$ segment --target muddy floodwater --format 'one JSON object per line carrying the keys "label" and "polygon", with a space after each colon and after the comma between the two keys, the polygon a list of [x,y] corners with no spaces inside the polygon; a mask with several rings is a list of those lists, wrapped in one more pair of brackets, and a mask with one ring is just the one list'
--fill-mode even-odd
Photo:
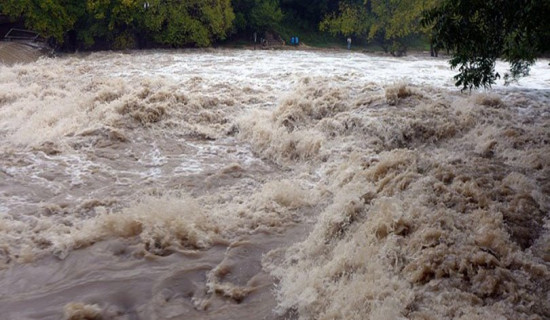
{"label": "muddy floodwater", "polygon": [[[345,52],[222,50],[111,52],[46,58],[26,64],[0,65],[0,318],[7,320],[42,319],[343,319],[550,319],[550,61],[541,59],[532,69],[531,75],[508,87],[500,83],[489,91],[461,92],[454,87],[447,61],[420,55],[398,58]],[[502,74],[507,67],[500,62],[496,67]]]}

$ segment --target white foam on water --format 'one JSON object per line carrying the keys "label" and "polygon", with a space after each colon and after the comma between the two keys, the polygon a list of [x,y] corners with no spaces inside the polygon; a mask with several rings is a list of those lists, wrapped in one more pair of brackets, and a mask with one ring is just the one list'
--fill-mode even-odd
{"label": "white foam on water", "polygon": [[[530,75],[507,87],[500,79],[493,89],[460,93],[445,59],[416,55],[400,58],[343,51],[155,50],[126,53],[104,52],[40,60],[32,64],[0,68],[0,288],[0,302],[7,319],[84,316],[159,318],[249,319],[344,319],[449,318],[480,319],[488,317],[543,318],[550,316],[544,290],[549,282],[549,164],[550,70],[547,59],[538,60]],[[123,299],[127,286],[139,288]],[[55,281],[42,277],[55,269]],[[496,70],[505,73],[506,65],[499,61]],[[20,279],[33,279],[23,286]]]}

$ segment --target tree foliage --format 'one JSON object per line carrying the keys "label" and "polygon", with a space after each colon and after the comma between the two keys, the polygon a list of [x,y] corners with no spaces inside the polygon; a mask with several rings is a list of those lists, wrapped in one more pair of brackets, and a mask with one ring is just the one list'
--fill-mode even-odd
{"label": "tree foliage", "polygon": [[117,49],[133,46],[133,41],[131,33],[135,28],[137,17],[141,4],[136,0],[85,0],[86,10],[85,14],[81,15],[77,21],[76,29],[79,40],[83,41],[85,46],[92,46],[97,39],[103,39],[114,43],[113,47]]}
{"label": "tree foliage", "polygon": [[210,1],[196,0],[181,1],[175,0],[170,1],[164,0],[149,0],[150,6],[144,11],[142,20],[145,31],[152,35],[153,39],[157,42],[167,45],[174,46],[181,46],[190,44],[194,44],[202,47],[211,45],[213,40],[218,39],[225,39],[232,26],[235,16],[229,0],[208,0]]}
{"label": "tree foliage", "polygon": [[73,27],[79,17],[85,13],[85,3],[80,1],[62,0],[2,0],[0,3],[0,12],[11,17],[24,17],[26,26],[38,32],[45,37],[53,37],[62,42],[65,32]]}
{"label": "tree foliage", "polygon": [[425,10],[434,6],[437,0],[358,0],[352,0],[350,1],[341,1],[338,12],[327,15],[321,23],[320,28],[333,34],[342,34],[346,36],[353,35],[365,38],[370,41],[374,41],[378,43],[387,51],[394,53],[405,52],[407,45],[407,40],[412,36],[416,36],[421,33],[426,32],[426,28],[420,23],[422,14]]}
{"label": "tree foliage", "polygon": [[366,13],[362,1],[353,3],[349,2],[341,2],[339,8],[338,12],[334,12],[326,16],[324,20],[320,24],[320,30],[327,31],[334,35],[341,34],[345,36],[357,35],[358,36],[364,36],[368,34],[372,22],[370,18]]}
{"label": "tree foliage", "polygon": [[510,63],[510,71],[504,75],[506,82],[512,81],[529,73],[529,68],[540,53],[549,50],[550,42],[550,26],[547,21],[550,16],[550,1],[534,0],[479,0],[475,1],[461,0],[442,0],[440,5],[426,14],[424,24],[433,26],[433,41],[436,46],[449,50],[453,55],[450,63],[452,68],[458,68],[459,74],[455,76],[456,85],[466,89],[491,86],[501,76],[495,70],[496,59],[501,58]]}
{"label": "tree foliage", "polygon": [[280,7],[278,0],[233,0],[233,6],[236,13],[236,27],[237,31],[258,31],[263,32],[276,29],[283,17],[283,13]]}
{"label": "tree foliage", "polygon": [[107,41],[115,48],[132,47],[137,36],[148,36],[153,41],[163,45],[176,46],[192,45],[201,46],[208,46],[215,40],[224,39],[232,26],[234,15],[230,0],[185,0],[86,0],[79,1],[69,0],[3,0],[0,4],[0,12],[13,17],[21,17],[29,28],[34,30],[46,37],[54,37],[59,43],[63,42],[68,32],[74,32],[79,40],[86,46],[92,46],[97,40]]}

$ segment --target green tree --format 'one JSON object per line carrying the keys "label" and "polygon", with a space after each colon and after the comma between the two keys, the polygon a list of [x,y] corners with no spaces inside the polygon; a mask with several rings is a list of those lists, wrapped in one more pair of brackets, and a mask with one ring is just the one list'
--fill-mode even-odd
{"label": "green tree", "polygon": [[501,58],[510,63],[510,70],[504,76],[507,83],[528,74],[530,66],[534,63],[538,55],[550,49],[550,26],[548,22],[550,15],[550,1],[536,0],[480,0],[476,1],[462,0],[442,0],[440,5],[426,14],[424,24],[433,26],[433,41],[436,46],[449,50],[453,54],[450,63],[452,68],[458,68],[459,72],[455,77],[457,86],[462,86],[463,90],[481,87],[490,87],[501,76],[495,70],[496,59]]}
{"label": "green tree", "polygon": [[186,45],[194,45],[202,47],[211,45],[214,40],[221,40],[226,38],[227,34],[231,29],[235,16],[229,0],[208,0],[210,1],[196,0],[181,1],[175,0],[149,0],[149,6],[144,14],[142,21],[143,27],[153,38],[157,42],[175,47]]}
{"label": "green tree", "polygon": [[233,0],[232,2],[236,17],[236,24],[235,22],[236,31],[258,31],[263,32],[277,29],[277,27],[280,23],[283,17],[283,13],[280,7],[278,0]]}
{"label": "green tree", "polygon": [[368,35],[368,39],[375,39],[388,51],[399,54],[406,52],[409,39],[427,31],[421,24],[422,15],[425,10],[434,6],[435,0],[412,0],[408,1],[402,0],[371,0],[370,3],[372,19],[372,23]]}
{"label": "green tree", "polygon": [[320,24],[320,31],[327,31],[332,34],[335,35],[341,34],[345,36],[349,36],[353,35],[360,36],[366,36],[369,32],[372,21],[371,17],[367,13],[366,9],[364,6],[363,1],[358,1],[354,2],[342,2],[340,3],[338,12],[333,12],[325,17]]}
{"label": "green tree", "polygon": [[329,32],[334,35],[339,34],[360,36],[377,43],[383,47],[385,51],[389,51],[393,54],[400,54],[405,52],[408,44],[407,41],[411,38],[426,32],[427,30],[420,22],[422,17],[422,13],[427,9],[435,5],[436,0],[361,0],[359,1],[345,1],[341,2],[338,12],[329,15],[320,23],[320,29]]}
{"label": "green tree", "polygon": [[142,1],[134,0],[86,0],[86,13],[80,17],[76,25],[78,39],[83,42],[86,47],[93,45],[97,39],[103,39],[113,43],[114,49],[121,49],[135,46],[134,35],[137,31],[140,11],[142,11]]}
{"label": "green tree", "polygon": [[17,18],[23,18],[27,27],[28,28],[38,32],[43,36],[48,38],[53,37],[59,42],[63,42],[64,34],[73,27],[79,17],[83,15],[85,11],[86,5],[84,1],[58,0],[2,0],[0,3],[0,12],[6,15]]}
{"label": "green tree", "polygon": [[69,32],[76,35],[77,39],[86,47],[90,47],[99,40],[106,41],[113,48],[117,49],[135,46],[137,35],[150,38],[154,41],[163,45],[176,46],[192,45],[201,46],[208,46],[215,40],[224,39],[231,28],[234,16],[230,0],[106,0],[1,0],[0,5],[0,12],[12,17],[23,18],[28,28],[35,30],[45,37],[54,37],[59,43],[63,42],[65,35]]}
{"label": "green tree", "polygon": [[250,13],[250,23],[251,27],[257,30],[264,31],[273,30],[277,28],[283,17],[282,11],[277,0],[263,0],[256,2],[256,6],[253,7]]}

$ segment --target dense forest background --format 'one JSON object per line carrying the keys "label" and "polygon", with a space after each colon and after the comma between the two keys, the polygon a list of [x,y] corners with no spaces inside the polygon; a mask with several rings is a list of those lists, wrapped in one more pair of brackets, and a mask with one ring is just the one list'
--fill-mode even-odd
{"label": "dense forest background", "polygon": [[338,42],[345,46],[344,38],[350,36],[360,43],[378,45],[385,50],[394,53],[402,53],[414,40],[423,39],[427,42],[429,28],[421,26],[420,19],[423,11],[434,6],[436,0],[412,0],[406,1],[384,0],[322,0],[316,1],[296,0],[87,0],[3,0],[0,4],[0,12],[11,17],[24,21],[27,27],[40,33],[45,37],[53,39],[56,45],[70,50],[101,48],[119,49],[153,47],[206,47],[220,42],[252,40],[254,32],[260,40],[267,32],[282,41],[289,42],[291,36],[300,36],[307,44],[323,46]]}
{"label": "dense forest background", "polygon": [[269,38],[280,44],[289,43],[292,36],[297,36],[308,45],[321,46],[345,46],[345,38],[352,37],[354,45],[377,47],[393,55],[403,55],[412,44],[422,48],[431,47],[434,52],[444,49],[452,55],[451,66],[458,69],[457,85],[467,88],[492,85],[500,76],[494,69],[496,59],[501,58],[511,63],[510,73],[503,75],[508,82],[526,74],[536,58],[550,49],[550,0],[300,0],[1,0],[0,14],[39,33],[55,47],[67,51],[90,49],[130,49],[160,47],[206,47],[218,44],[250,44],[256,35],[256,39]]}

